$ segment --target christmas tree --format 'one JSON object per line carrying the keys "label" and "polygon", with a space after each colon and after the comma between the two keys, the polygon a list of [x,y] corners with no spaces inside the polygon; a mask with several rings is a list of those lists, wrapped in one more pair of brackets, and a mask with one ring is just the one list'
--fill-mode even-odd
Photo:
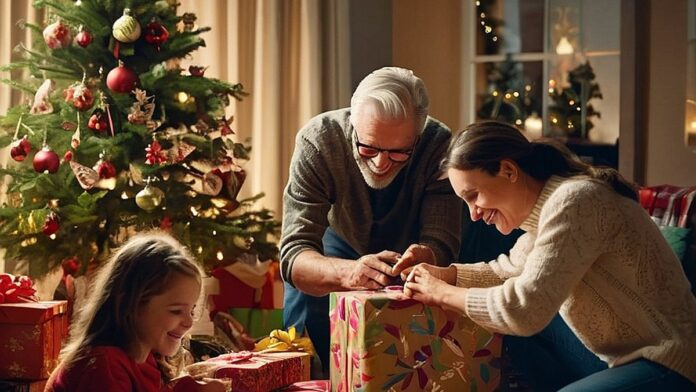
{"label": "christmas tree", "polygon": [[520,126],[533,112],[540,111],[532,93],[532,85],[525,80],[522,69],[523,64],[512,60],[509,53],[504,62],[496,63],[485,63],[488,89],[481,99],[481,104],[477,112],[478,119],[495,119]]}
{"label": "christmas tree", "polygon": [[602,99],[602,94],[599,85],[595,81],[595,74],[588,60],[568,72],[568,86],[559,89],[551,82],[549,88],[549,93],[551,100],[549,107],[549,118],[552,131],[554,135],[558,135],[571,137],[586,138],[588,133],[594,126],[591,120],[592,117],[602,118],[600,112],[596,111],[589,101],[595,98]]}
{"label": "christmas tree", "polygon": [[0,147],[10,146],[12,161],[0,173],[9,176],[8,201],[0,207],[0,246],[6,249],[5,259],[28,263],[30,276],[40,277],[59,265],[69,266],[83,273],[91,262],[103,260],[112,249],[140,230],[158,227],[169,231],[190,248],[207,269],[232,262],[241,255],[254,254],[262,260],[277,257],[275,239],[279,226],[270,210],[252,208],[262,194],[241,201],[236,198],[246,176],[240,165],[249,157],[250,145],[237,141],[225,112],[231,98],[239,100],[246,94],[241,84],[234,84],[204,76],[205,67],[191,66],[186,73],[180,66],[180,60],[205,44],[200,34],[211,29],[195,27],[195,14],[177,15],[177,0],[36,0],[34,6],[46,9],[46,26],[24,25],[34,34],[36,43],[31,50],[21,45],[22,60],[2,67],[3,71],[26,69],[29,79],[3,81],[33,97],[30,102],[12,107],[0,121]]}

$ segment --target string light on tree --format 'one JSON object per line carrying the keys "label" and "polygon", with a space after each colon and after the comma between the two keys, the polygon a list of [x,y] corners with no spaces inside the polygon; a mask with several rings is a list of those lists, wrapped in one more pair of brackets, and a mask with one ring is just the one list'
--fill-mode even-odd
{"label": "string light on tree", "polygon": [[526,82],[522,66],[519,62],[513,61],[509,54],[504,62],[496,63],[486,63],[489,95],[484,95],[477,111],[478,118],[485,119],[493,119],[521,126],[526,118],[534,111],[541,111],[535,106],[538,102],[534,97],[530,83]]}
{"label": "string light on tree", "polygon": [[[31,276],[39,279],[65,260],[100,263],[131,234],[154,226],[168,231],[195,252],[206,271],[234,262],[240,254],[254,254],[261,260],[277,259],[276,239],[280,226],[268,209],[253,206],[260,196],[239,200],[235,199],[243,180],[228,168],[238,169],[249,157],[249,143],[239,143],[227,136],[233,134],[232,117],[223,115],[233,99],[242,99],[246,94],[241,85],[205,76],[206,64],[191,66],[185,74],[179,64],[206,43],[200,34],[210,29],[196,26],[195,14],[177,14],[178,0],[92,1],[60,1],[35,1],[34,5],[48,21],[27,29],[35,45],[18,48],[20,57],[7,68],[28,71],[16,73],[21,80],[0,80],[24,91],[34,90],[33,104],[18,104],[0,116],[0,149],[7,148],[13,158],[6,204],[0,205],[0,227],[12,227],[0,234],[0,248],[7,249],[6,260],[26,261]],[[218,167],[226,177],[216,195],[198,191],[189,179],[202,177]],[[240,238],[210,246],[211,237],[224,234]],[[143,102],[137,92],[140,77],[148,90]],[[45,134],[34,133],[28,126],[46,125]],[[41,67],[42,80],[38,80],[35,67]],[[130,10],[110,3],[128,3]],[[87,271],[86,265],[80,265],[77,274]],[[60,196],[60,206],[49,201]],[[62,162],[68,162],[69,169],[60,167]]]}

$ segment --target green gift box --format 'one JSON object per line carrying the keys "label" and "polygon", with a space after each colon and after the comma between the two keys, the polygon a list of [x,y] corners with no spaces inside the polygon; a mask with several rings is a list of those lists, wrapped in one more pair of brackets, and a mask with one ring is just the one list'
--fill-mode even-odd
{"label": "green gift box", "polygon": [[268,336],[271,331],[275,329],[283,329],[283,309],[277,309],[243,308],[233,308],[228,311],[230,315],[240,322],[250,337],[256,339]]}

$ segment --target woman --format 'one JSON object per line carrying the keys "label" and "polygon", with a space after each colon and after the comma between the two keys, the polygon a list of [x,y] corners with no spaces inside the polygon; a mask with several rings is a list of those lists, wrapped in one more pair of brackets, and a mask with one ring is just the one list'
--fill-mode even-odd
{"label": "woman", "polygon": [[[481,219],[506,234],[519,227],[525,231],[510,252],[488,263],[464,264],[442,267],[421,264],[405,271],[405,293],[415,299],[461,312],[485,328],[508,335],[529,336],[542,332],[533,338],[510,338],[508,350],[516,363],[520,363],[537,390],[556,390],[564,386],[564,391],[613,390],[694,390],[696,381],[696,302],[679,261],[658,229],[638,203],[635,189],[614,170],[596,168],[580,162],[564,147],[548,141],[530,142],[514,127],[498,122],[483,122],[472,125],[453,138],[443,164],[454,190],[467,203],[473,221]],[[572,333],[564,333],[564,320]],[[558,312],[563,319],[553,319]]]}

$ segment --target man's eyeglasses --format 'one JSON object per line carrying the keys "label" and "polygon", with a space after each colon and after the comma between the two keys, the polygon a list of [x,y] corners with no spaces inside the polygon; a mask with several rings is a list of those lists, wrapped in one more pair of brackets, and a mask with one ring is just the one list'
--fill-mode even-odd
{"label": "man's eyeglasses", "polygon": [[418,141],[417,137],[414,143],[411,148],[407,149],[383,149],[361,143],[356,136],[356,144],[358,152],[361,157],[368,158],[373,158],[383,152],[387,152],[388,158],[393,162],[398,163],[402,163],[410,159],[416,144]]}

